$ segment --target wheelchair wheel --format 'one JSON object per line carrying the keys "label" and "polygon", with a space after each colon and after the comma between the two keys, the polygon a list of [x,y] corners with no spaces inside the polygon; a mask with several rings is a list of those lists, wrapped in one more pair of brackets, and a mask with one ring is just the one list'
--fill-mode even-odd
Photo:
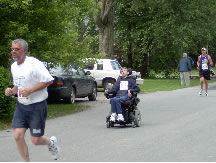
{"label": "wheelchair wheel", "polygon": [[106,123],[107,128],[110,128],[110,122],[109,121],[107,122]]}
{"label": "wheelchair wheel", "polygon": [[133,121],[131,122],[133,129],[134,127],[135,129],[136,125],[135,121]]}
{"label": "wheelchair wheel", "polygon": [[141,114],[139,110],[135,110],[135,124],[138,128],[139,127],[141,126]]}
{"label": "wheelchair wheel", "polygon": [[106,126],[107,128],[114,127],[114,122],[108,121],[106,121]]}
{"label": "wheelchair wheel", "polygon": [[114,122],[110,122],[110,126],[113,127],[114,127]]}

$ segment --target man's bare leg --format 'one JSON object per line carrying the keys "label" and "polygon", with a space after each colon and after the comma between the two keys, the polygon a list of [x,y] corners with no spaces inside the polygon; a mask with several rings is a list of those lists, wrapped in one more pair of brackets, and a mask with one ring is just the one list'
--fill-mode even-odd
{"label": "man's bare leg", "polygon": [[199,95],[202,95],[203,87],[203,85],[204,77],[201,77],[200,80],[200,86],[201,88],[199,92]]}
{"label": "man's bare leg", "polygon": [[22,158],[25,162],[29,162],[30,160],[29,156],[28,147],[25,141],[24,137],[27,129],[23,128],[15,128],[14,131],[14,136],[17,146],[17,148]]}
{"label": "man's bare leg", "polygon": [[200,81],[201,90],[203,90],[203,85],[204,77],[202,77],[201,76]]}
{"label": "man's bare leg", "polygon": [[33,137],[32,135],[32,143],[35,145],[50,145],[51,143],[49,138],[44,136],[38,137]]}
{"label": "man's bare leg", "polygon": [[205,80],[205,88],[207,94],[208,92],[208,80]]}

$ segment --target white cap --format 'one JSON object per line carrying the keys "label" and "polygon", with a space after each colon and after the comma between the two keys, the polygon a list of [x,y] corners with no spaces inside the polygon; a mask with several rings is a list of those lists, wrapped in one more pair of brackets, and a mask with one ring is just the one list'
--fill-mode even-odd
{"label": "white cap", "polygon": [[206,48],[203,47],[201,50],[202,51],[206,51]]}

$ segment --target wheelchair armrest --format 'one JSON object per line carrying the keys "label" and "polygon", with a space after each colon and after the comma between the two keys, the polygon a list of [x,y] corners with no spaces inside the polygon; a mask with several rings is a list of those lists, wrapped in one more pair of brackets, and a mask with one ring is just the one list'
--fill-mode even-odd
{"label": "wheelchair armrest", "polygon": [[133,104],[137,105],[140,101],[140,99],[136,96],[131,96],[128,100],[122,103],[123,106],[133,105]]}
{"label": "wheelchair armrest", "polygon": [[104,93],[104,95],[108,100],[110,98],[109,95],[110,94]]}
{"label": "wheelchair armrest", "polygon": [[108,94],[104,93],[104,96],[108,99],[113,98],[111,97],[115,97],[115,95],[113,94]]}
{"label": "wheelchair armrest", "polygon": [[132,96],[137,97],[138,92],[132,92],[132,94],[131,92]]}

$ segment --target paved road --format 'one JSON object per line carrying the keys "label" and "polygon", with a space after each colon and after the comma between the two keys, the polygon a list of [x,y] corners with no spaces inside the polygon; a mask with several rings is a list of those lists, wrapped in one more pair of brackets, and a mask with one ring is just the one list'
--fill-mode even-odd
{"label": "paved road", "polygon": [[[171,161],[196,161],[194,162],[203,161],[216,161],[216,109],[215,105],[216,93],[216,83],[211,83],[208,97],[198,95],[199,87],[187,88],[173,91],[139,94],[138,96],[141,100],[138,106],[142,114],[142,124],[140,128],[124,127],[106,128],[105,123],[105,119],[110,109],[109,101],[105,99],[101,93],[96,102],[90,102],[79,100],[78,102],[91,107],[88,110],[78,113],[46,121],[47,125],[46,136],[56,135],[61,149],[61,157],[59,161],[81,162],[92,161],[96,162],[100,161],[104,162],[109,161],[113,162],[118,161],[139,161],[146,162],[157,161],[155,162],[164,161],[168,162]],[[13,134],[11,129],[0,132],[0,161],[22,161],[16,149],[15,143],[13,139]],[[42,146],[37,147],[31,144],[29,133],[27,135],[27,142],[29,146],[30,155],[32,161],[52,161],[46,147]]]}

